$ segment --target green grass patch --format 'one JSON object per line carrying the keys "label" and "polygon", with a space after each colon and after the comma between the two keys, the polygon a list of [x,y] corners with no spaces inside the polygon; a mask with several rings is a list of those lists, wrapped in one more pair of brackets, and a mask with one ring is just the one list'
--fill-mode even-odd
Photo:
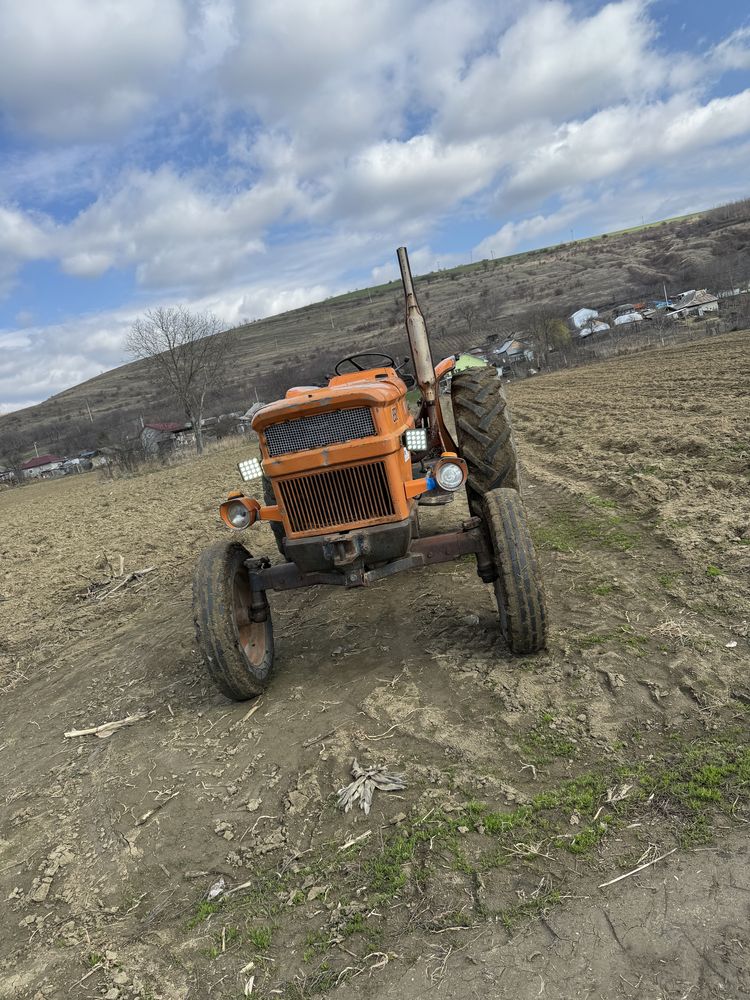
{"label": "green grass patch", "polygon": [[555,727],[553,729],[554,717],[546,713],[541,716],[540,720],[526,735],[521,742],[521,749],[529,763],[536,765],[542,765],[550,763],[553,759],[558,758],[570,759],[576,755],[577,749],[575,744]]}
{"label": "green grass patch", "polygon": [[665,589],[671,589],[680,579],[683,574],[679,571],[667,571],[659,574],[657,579],[660,585]]}
{"label": "green grass patch", "polygon": [[586,498],[586,502],[591,506],[597,508],[613,509],[617,506],[615,501],[607,498],[603,498],[597,495],[592,495]]}
{"label": "green grass patch", "polygon": [[198,904],[194,915],[189,922],[188,926],[192,928],[203,922],[220,909],[222,905],[221,901],[213,902],[202,900]]}
{"label": "green grass patch", "polygon": [[717,577],[723,575],[723,571],[718,567],[712,564],[707,567],[706,574],[710,577]]}
{"label": "green grass patch", "polygon": [[628,551],[638,542],[638,536],[633,530],[624,528],[624,519],[616,515],[603,516],[595,518],[578,517],[558,511],[544,522],[535,526],[531,531],[539,548],[565,553],[573,552],[587,543],[594,543],[602,548],[618,551]]}
{"label": "green grass patch", "polygon": [[266,926],[251,927],[247,931],[247,940],[256,953],[263,953],[269,950],[272,940],[273,934],[271,928]]}
{"label": "green grass patch", "polygon": [[576,637],[576,641],[581,648],[590,648],[615,642],[631,649],[638,650],[649,642],[648,637],[637,633],[629,626],[619,626],[615,629],[600,633],[586,633]]}

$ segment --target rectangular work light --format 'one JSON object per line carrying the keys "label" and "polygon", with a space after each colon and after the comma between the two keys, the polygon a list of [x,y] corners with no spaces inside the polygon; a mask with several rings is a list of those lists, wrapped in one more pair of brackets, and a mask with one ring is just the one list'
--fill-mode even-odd
{"label": "rectangular work light", "polygon": [[404,441],[406,448],[410,451],[415,452],[426,451],[428,447],[428,432],[426,428],[419,428],[405,430]]}
{"label": "rectangular work light", "polygon": [[256,457],[241,461],[238,465],[238,469],[242,478],[246,482],[262,478],[263,474],[263,470],[260,462]]}

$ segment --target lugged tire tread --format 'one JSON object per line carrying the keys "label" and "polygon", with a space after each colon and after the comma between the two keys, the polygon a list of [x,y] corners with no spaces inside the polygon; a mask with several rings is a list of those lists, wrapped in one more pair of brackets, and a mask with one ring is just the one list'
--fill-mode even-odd
{"label": "lugged tire tread", "polygon": [[454,374],[451,385],[451,395],[460,452],[469,468],[468,487],[479,496],[495,488],[520,489],[517,458],[508,408],[503,386],[492,366],[481,369],[471,369],[466,372]]}
{"label": "lugged tire tread", "polygon": [[543,583],[537,558],[526,520],[525,511],[519,493],[509,489],[495,489],[484,495],[482,503],[485,524],[491,539],[498,575],[494,586],[504,636],[512,652],[519,654],[537,653],[545,648],[547,637],[547,614]]}

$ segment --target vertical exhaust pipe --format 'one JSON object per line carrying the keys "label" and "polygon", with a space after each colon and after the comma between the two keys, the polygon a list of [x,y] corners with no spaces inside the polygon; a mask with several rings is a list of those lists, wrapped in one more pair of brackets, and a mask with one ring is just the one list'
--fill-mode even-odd
{"label": "vertical exhaust pipe", "polygon": [[440,430],[441,420],[437,413],[437,389],[435,371],[425,321],[415,294],[406,247],[399,247],[397,254],[405,297],[405,320],[415,374],[427,412],[431,443],[437,446],[440,442]]}

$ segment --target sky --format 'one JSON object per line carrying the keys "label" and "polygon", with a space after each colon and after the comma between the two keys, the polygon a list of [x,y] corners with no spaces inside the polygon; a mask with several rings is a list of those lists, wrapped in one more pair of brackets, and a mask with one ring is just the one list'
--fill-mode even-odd
{"label": "sky", "polygon": [[150,307],[180,303],[215,313],[230,326],[396,277],[395,247],[407,244],[415,273],[555,243],[698,210],[750,195],[750,11],[745,0],[541,0],[26,0],[0,0],[0,413],[22,408],[128,360],[123,343],[132,321]]}

